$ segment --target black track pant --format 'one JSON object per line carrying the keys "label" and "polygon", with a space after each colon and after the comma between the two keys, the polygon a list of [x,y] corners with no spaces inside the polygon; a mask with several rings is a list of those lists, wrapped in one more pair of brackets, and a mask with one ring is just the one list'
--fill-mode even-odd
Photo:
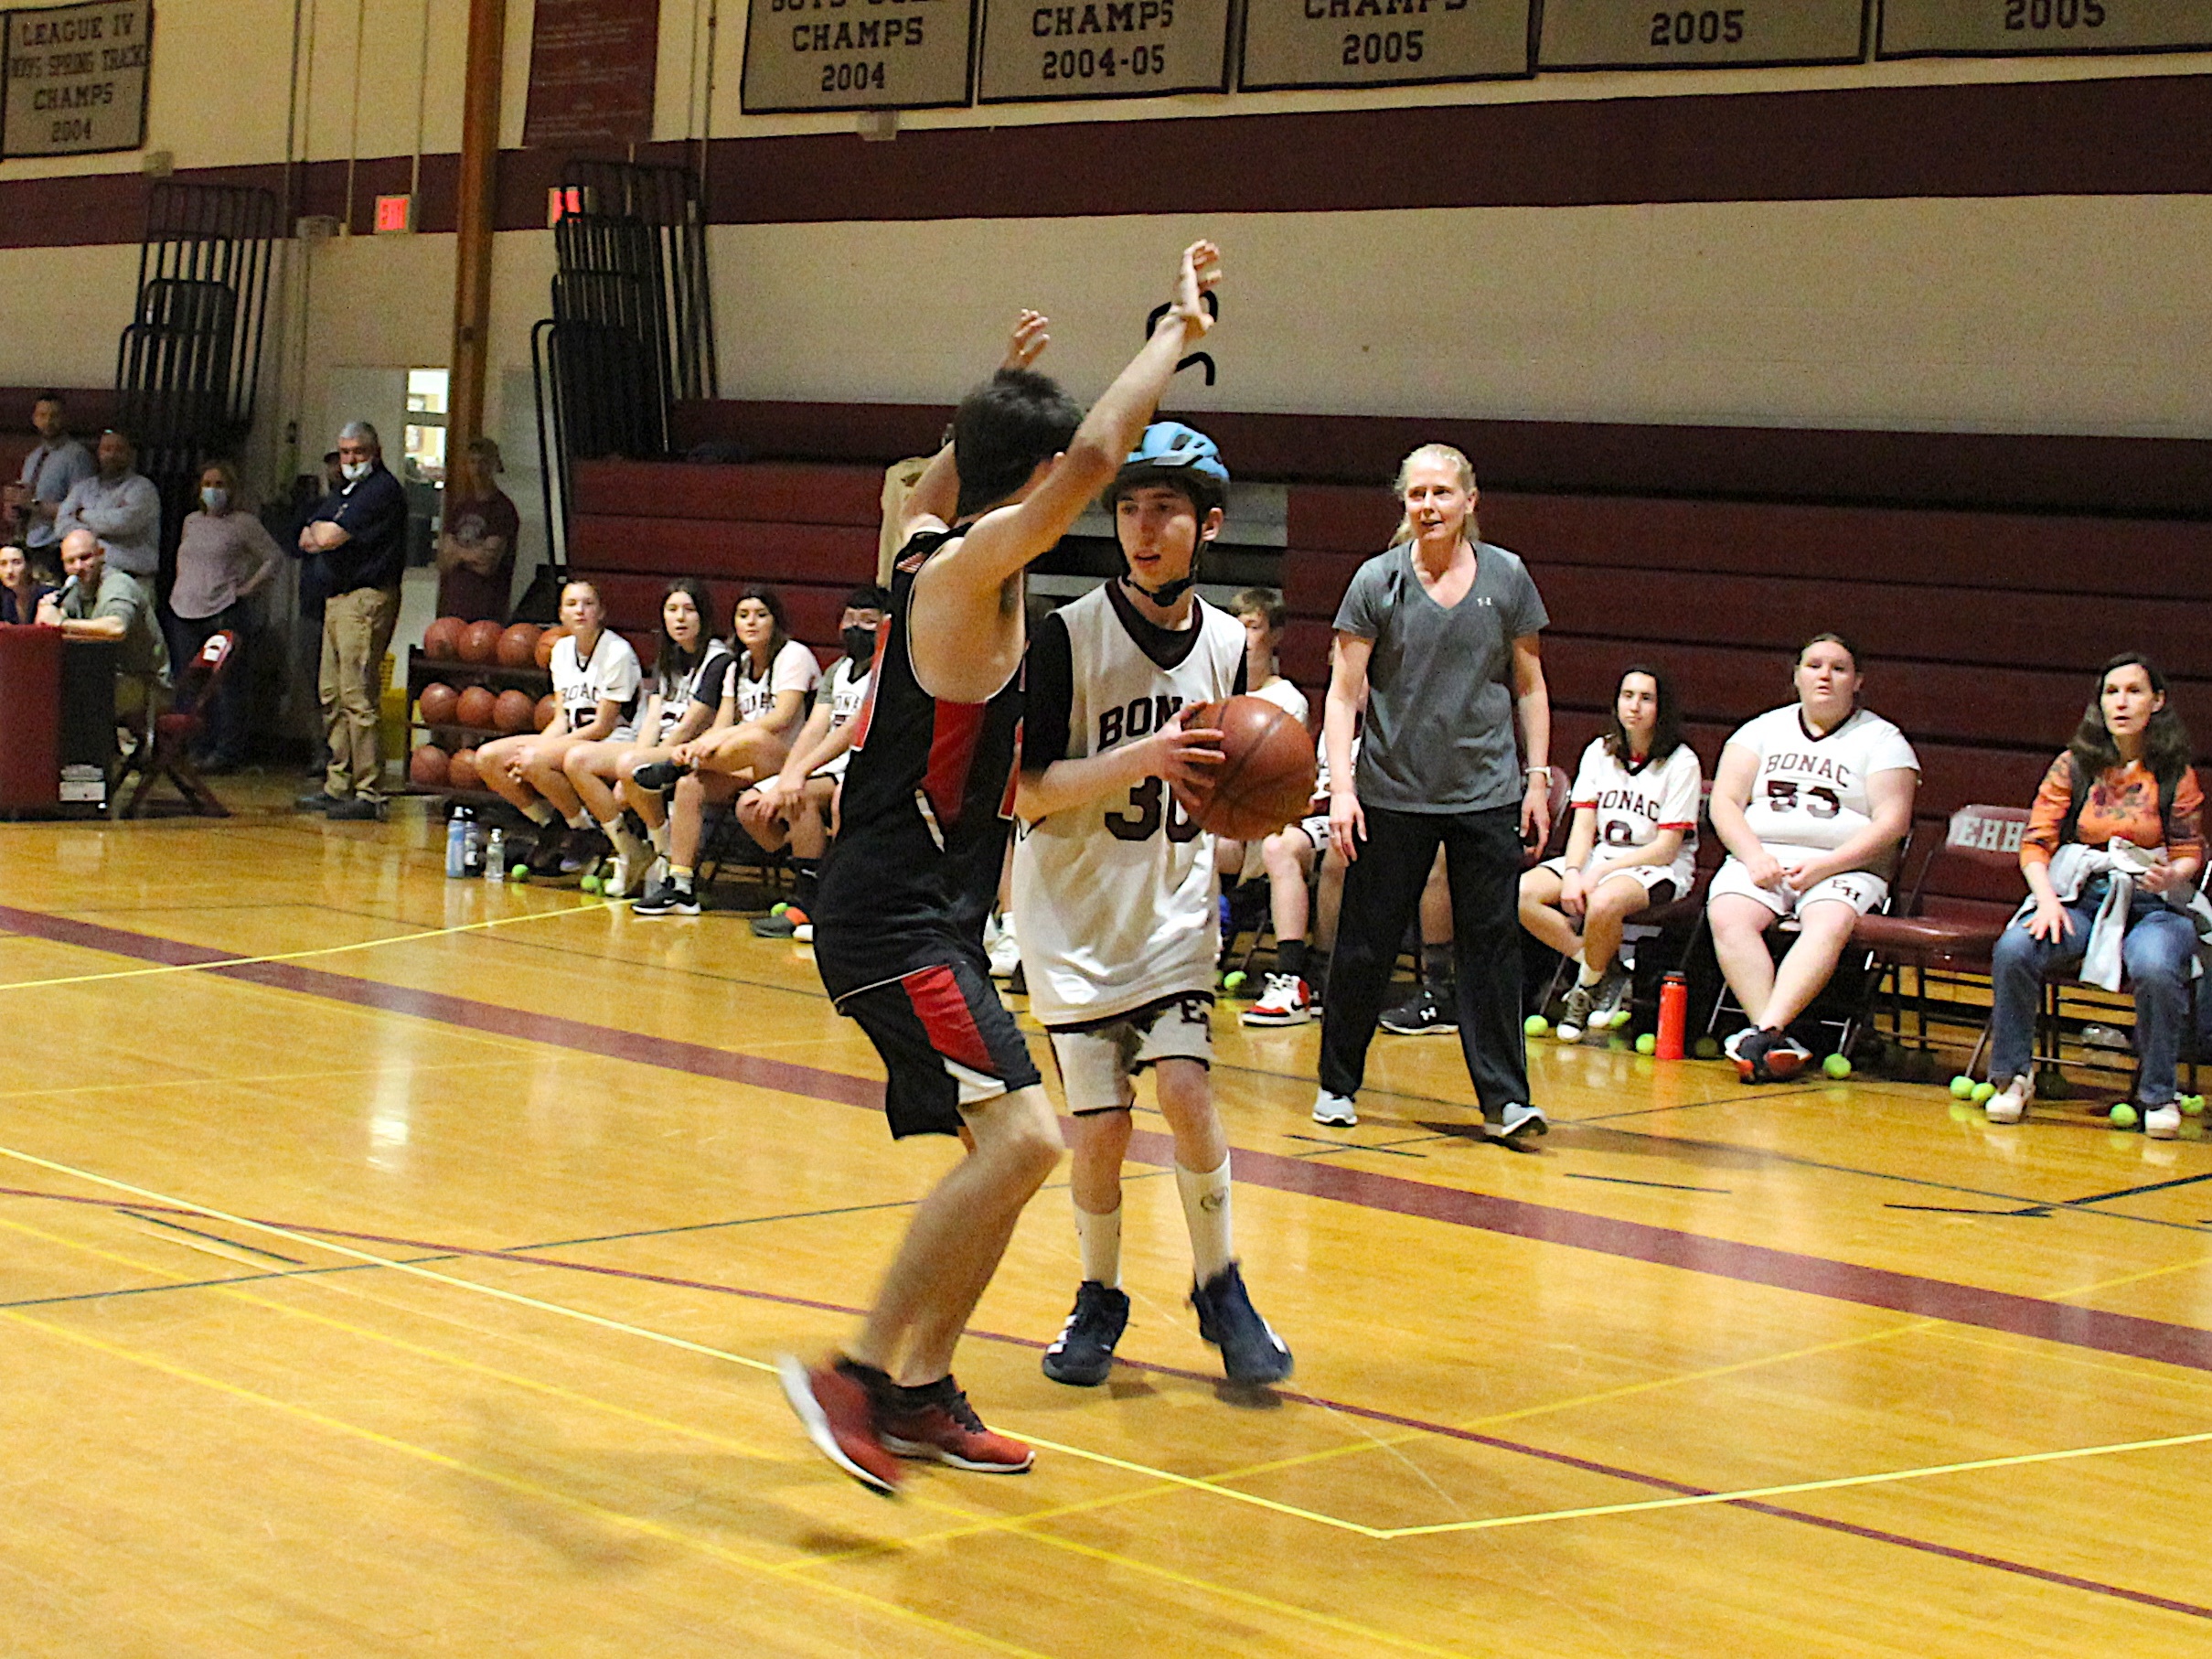
{"label": "black track pant", "polygon": [[1320,1086],[1334,1095],[1356,1097],[1398,949],[1415,915],[1439,841],[1444,848],[1453,915],[1458,1023],[1465,1061],[1486,1117],[1496,1120],[1507,1104],[1529,1102],[1522,1011],[1522,958],[1517,908],[1522,851],[1518,808],[1508,807],[1451,814],[1412,813],[1365,808],[1368,838],[1346,872],[1335,949],[1327,988],[1320,1066]]}

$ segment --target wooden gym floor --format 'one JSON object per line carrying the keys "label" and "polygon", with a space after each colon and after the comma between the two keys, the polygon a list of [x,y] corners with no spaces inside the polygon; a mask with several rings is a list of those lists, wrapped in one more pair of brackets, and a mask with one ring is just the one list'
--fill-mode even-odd
{"label": "wooden gym floor", "polygon": [[891,1146],[872,1107],[874,1056],[826,1006],[804,948],[753,940],[736,916],[643,921],[564,889],[445,882],[433,824],[327,825],[268,810],[223,822],[0,826],[0,1651],[11,1655],[967,1654],[2212,1654],[2202,1494],[2212,1482],[2212,1146],[2109,1133],[2076,1111],[1997,1130],[1938,1089],[1854,1081],[1747,1091],[1725,1066],[1537,1044],[1539,1091],[1559,1127],[1532,1157],[1480,1145],[1455,1043],[1380,1038],[1359,1129],[1322,1132],[1307,1119],[1318,1028],[1249,1033],[1220,1016],[1217,1080],[1235,1146],[1239,1241],[1257,1301],[1298,1353],[1294,1384],[1262,1398],[1228,1397],[1182,1304],[1189,1263],[1159,1118],[1142,1114],[1126,1237],[1135,1317],[1109,1386],[1069,1391],[1037,1371],[1078,1277],[1063,1185],[1034,1204],[961,1352],[960,1375],[988,1418],[1040,1446],[1035,1472],[1013,1480],[924,1471],[896,1505],[865,1495],[807,1450],[765,1365],[836,1343],[950,1143]]}

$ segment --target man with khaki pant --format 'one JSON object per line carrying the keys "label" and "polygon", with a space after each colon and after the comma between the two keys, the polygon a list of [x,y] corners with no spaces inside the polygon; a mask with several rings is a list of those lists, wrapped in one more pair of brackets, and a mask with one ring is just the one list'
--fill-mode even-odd
{"label": "man with khaki pant", "polygon": [[380,817],[379,670],[396,625],[405,559],[406,503],[401,484],[383,465],[378,433],[368,423],[356,421],[342,428],[337,448],[343,480],[322,501],[300,533],[301,551],[318,557],[326,589],[318,689],[330,755],[324,789],[300,800],[302,809],[325,811],[332,819],[371,820]]}

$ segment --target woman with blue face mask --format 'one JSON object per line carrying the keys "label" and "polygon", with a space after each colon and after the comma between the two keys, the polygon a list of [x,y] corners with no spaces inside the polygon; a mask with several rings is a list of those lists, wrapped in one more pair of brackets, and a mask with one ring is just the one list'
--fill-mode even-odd
{"label": "woman with blue face mask", "polygon": [[[180,687],[180,707],[190,707],[181,693],[185,667],[213,635],[227,629],[236,633],[241,652],[254,629],[252,597],[272,580],[283,563],[280,549],[255,515],[240,507],[237,472],[228,461],[215,460],[202,468],[198,508],[185,519],[177,551],[176,578],[171,595],[170,648]],[[248,745],[244,693],[249,677],[243,661],[233,661],[208,714],[203,753],[194,757],[202,771],[233,769],[244,760]]]}

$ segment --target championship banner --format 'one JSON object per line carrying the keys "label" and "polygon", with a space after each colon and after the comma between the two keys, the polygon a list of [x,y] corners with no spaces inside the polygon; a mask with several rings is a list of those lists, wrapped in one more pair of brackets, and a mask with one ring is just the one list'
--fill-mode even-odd
{"label": "championship banner", "polygon": [[1525,77],[1532,73],[1530,31],[1532,0],[1245,0],[1240,91],[1396,85]]}
{"label": "championship banner", "polygon": [[750,0],[740,101],[745,113],[927,108],[968,103],[975,16],[975,0]]}
{"label": "championship banner", "polygon": [[2067,55],[2212,49],[2212,0],[1884,0],[1877,57],[1886,59],[1944,56]]}
{"label": "championship banner", "polygon": [[1227,89],[1230,35],[1230,0],[986,0],[979,79],[979,102],[1158,96],[1170,93],[1221,92]]}
{"label": "championship banner", "polygon": [[143,146],[153,15],[151,0],[102,0],[99,3],[6,14],[4,118],[0,116],[0,155],[16,156],[77,155],[134,150]]}
{"label": "championship banner", "polygon": [[1544,0],[1537,62],[1541,70],[1646,70],[1688,67],[1737,67],[1854,63],[1865,58],[1869,0],[1695,0],[1695,4],[1659,4],[1657,0]]}

